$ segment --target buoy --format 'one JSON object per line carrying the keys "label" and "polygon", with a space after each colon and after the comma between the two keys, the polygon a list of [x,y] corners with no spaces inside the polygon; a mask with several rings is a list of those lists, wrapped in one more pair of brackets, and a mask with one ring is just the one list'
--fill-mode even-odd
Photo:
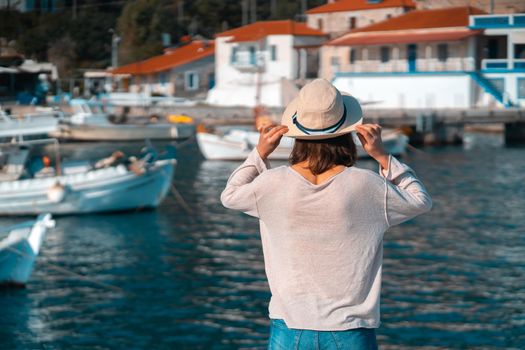
{"label": "buoy", "polygon": [[65,187],[58,182],[57,181],[54,185],[49,188],[47,192],[47,196],[50,201],[54,203],[58,203],[63,201],[66,195],[66,191]]}
{"label": "buoy", "polygon": [[208,130],[204,124],[200,123],[199,123],[196,128],[196,132],[199,133],[207,133],[208,131]]}

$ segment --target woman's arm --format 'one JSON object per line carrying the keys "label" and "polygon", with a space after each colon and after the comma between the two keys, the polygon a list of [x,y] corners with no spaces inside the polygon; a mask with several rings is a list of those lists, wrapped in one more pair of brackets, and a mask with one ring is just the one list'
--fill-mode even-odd
{"label": "woman's arm", "polygon": [[228,208],[242,211],[252,216],[259,217],[256,200],[255,189],[256,184],[254,181],[261,173],[269,169],[269,165],[267,158],[275,149],[278,145],[283,134],[287,132],[287,127],[270,125],[260,129],[261,133],[257,147],[250,154],[246,161],[232,173],[224,190],[221,195],[221,201],[224,206]]}
{"label": "woman's arm", "polygon": [[411,168],[397,160],[395,157],[389,156],[388,161],[388,168],[381,167],[380,172],[386,180],[385,185],[385,214],[388,226],[392,226],[397,225],[414,217],[430,210],[432,206],[432,200],[423,184],[416,176],[414,172]]}
{"label": "woman's arm", "polygon": [[364,124],[356,127],[359,138],[366,152],[380,164],[380,172],[385,179],[385,216],[388,226],[397,225],[407,220],[430,210],[432,206],[432,201],[430,196],[423,185],[418,179],[412,169],[387,153],[384,148],[381,137],[381,127],[376,124]]}
{"label": "woman's arm", "polygon": [[257,149],[253,149],[249,156],[242,165],[237,168],[230,176],[226,186],[221,195],[221,203],[227,208],[241,211],[252,216],[259,217],[256,201],[255,192],[255,183],[253,182],[260,174],[269,169],[269,165],[267,161],[263,160],[259,154]]}

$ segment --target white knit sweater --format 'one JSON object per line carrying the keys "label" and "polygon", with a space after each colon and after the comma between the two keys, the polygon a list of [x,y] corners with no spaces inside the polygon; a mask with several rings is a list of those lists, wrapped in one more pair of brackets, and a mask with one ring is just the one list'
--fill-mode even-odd
{"label": "white knit sweater", "polygon": [[269,307],[270,318],[283,319],[289,328],[327,331],[343,330],[362,327],[377,328],[380,323],[379,311],[383,247],[382,243],[384,232],[390,227],[430,210],[432,202],[423,185],[408,166],[390,156],[388,171],[380,170],[381,176],[371,171],[354,167],[348,168],[322,183],[317,185],[311,183],[289,166],[282,166],[269,170],[269,164],[261,159],[255,148],[245,162],[233,172],[221,196],[224,207],[242,211],[259,219],[266,272],[272,296]]}

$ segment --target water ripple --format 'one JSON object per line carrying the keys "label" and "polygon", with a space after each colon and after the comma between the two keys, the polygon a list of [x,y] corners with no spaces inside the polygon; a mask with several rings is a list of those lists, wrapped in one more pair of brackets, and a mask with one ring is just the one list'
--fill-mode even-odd
{"label": "water ripple", "polygon": [[[193,216],[185,212],[171,197],[156,211],[111,215],[68,217],[58,218],[58,227],[48,236],[31,282],[25,290],[0,292],[0,349],[149,349],[264,349],[268,335],[267,305],[270,297],[265,275],[257,221],[247,216],[224,209],[217,200],[227,178],[237,164],[228,162],[209,162],[194,158],[195,144],[180,150],[180,159],[174,183],[194,211]],[[471,143],[467,149],[458,148],[430,149],[423,155],[413,155],[406,159],[425,182],[434,198],[434,208],[431,213],[388,231],[385,236],[382,305],[382,325],[377,334],[382,349],[525,349],[525,187],[523,183],[525,171],[524,148],[481,147]],[[115,146],[104,145],[91,149],[86,145],[69,144],[65,149],[66,157],[102,156]],[[95,281],[119,287],[122,291],[115,291],[50,270],[42,262],[53,263],[87,276]],[[141,146],[123,144],[118,146],[129,153]],[[361,161],[360,166],[376,169],[374,162]],[[15,219],[1,219],[4,226],[19,221]]]}

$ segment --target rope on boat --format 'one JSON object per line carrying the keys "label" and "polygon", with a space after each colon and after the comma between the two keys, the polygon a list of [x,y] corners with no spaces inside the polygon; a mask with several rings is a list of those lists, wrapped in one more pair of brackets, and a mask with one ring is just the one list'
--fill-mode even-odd
{"label": "rope on boat", "polygon": [[[54,264],[44,261],[38,260],[42,263],[46,265],[50,268],[57,271],[77,278],[83,281],[108,289],[119,292],[125,292],[122,288],[94,280],[88,277]],[[33,259],[33,257],[27,254],[12,247],[7,247],[7,251],[8,250],[15,253],[23,257]]]}
{"label": "rope on boat", "polygon": [[411,150],[411,151],[415,151],[416,153],[425,154],[425,155],[428,153],[408,143],[407,144],[407,148]]}
{"label": "rope on boat", "polygon": [[170,190],[172,194],[176,200],[184,209],[187,213],[191,215],[193,214],[193,210],[184,199],[182,195],[180,193],[176,188],[174,184],[172,182]]}

